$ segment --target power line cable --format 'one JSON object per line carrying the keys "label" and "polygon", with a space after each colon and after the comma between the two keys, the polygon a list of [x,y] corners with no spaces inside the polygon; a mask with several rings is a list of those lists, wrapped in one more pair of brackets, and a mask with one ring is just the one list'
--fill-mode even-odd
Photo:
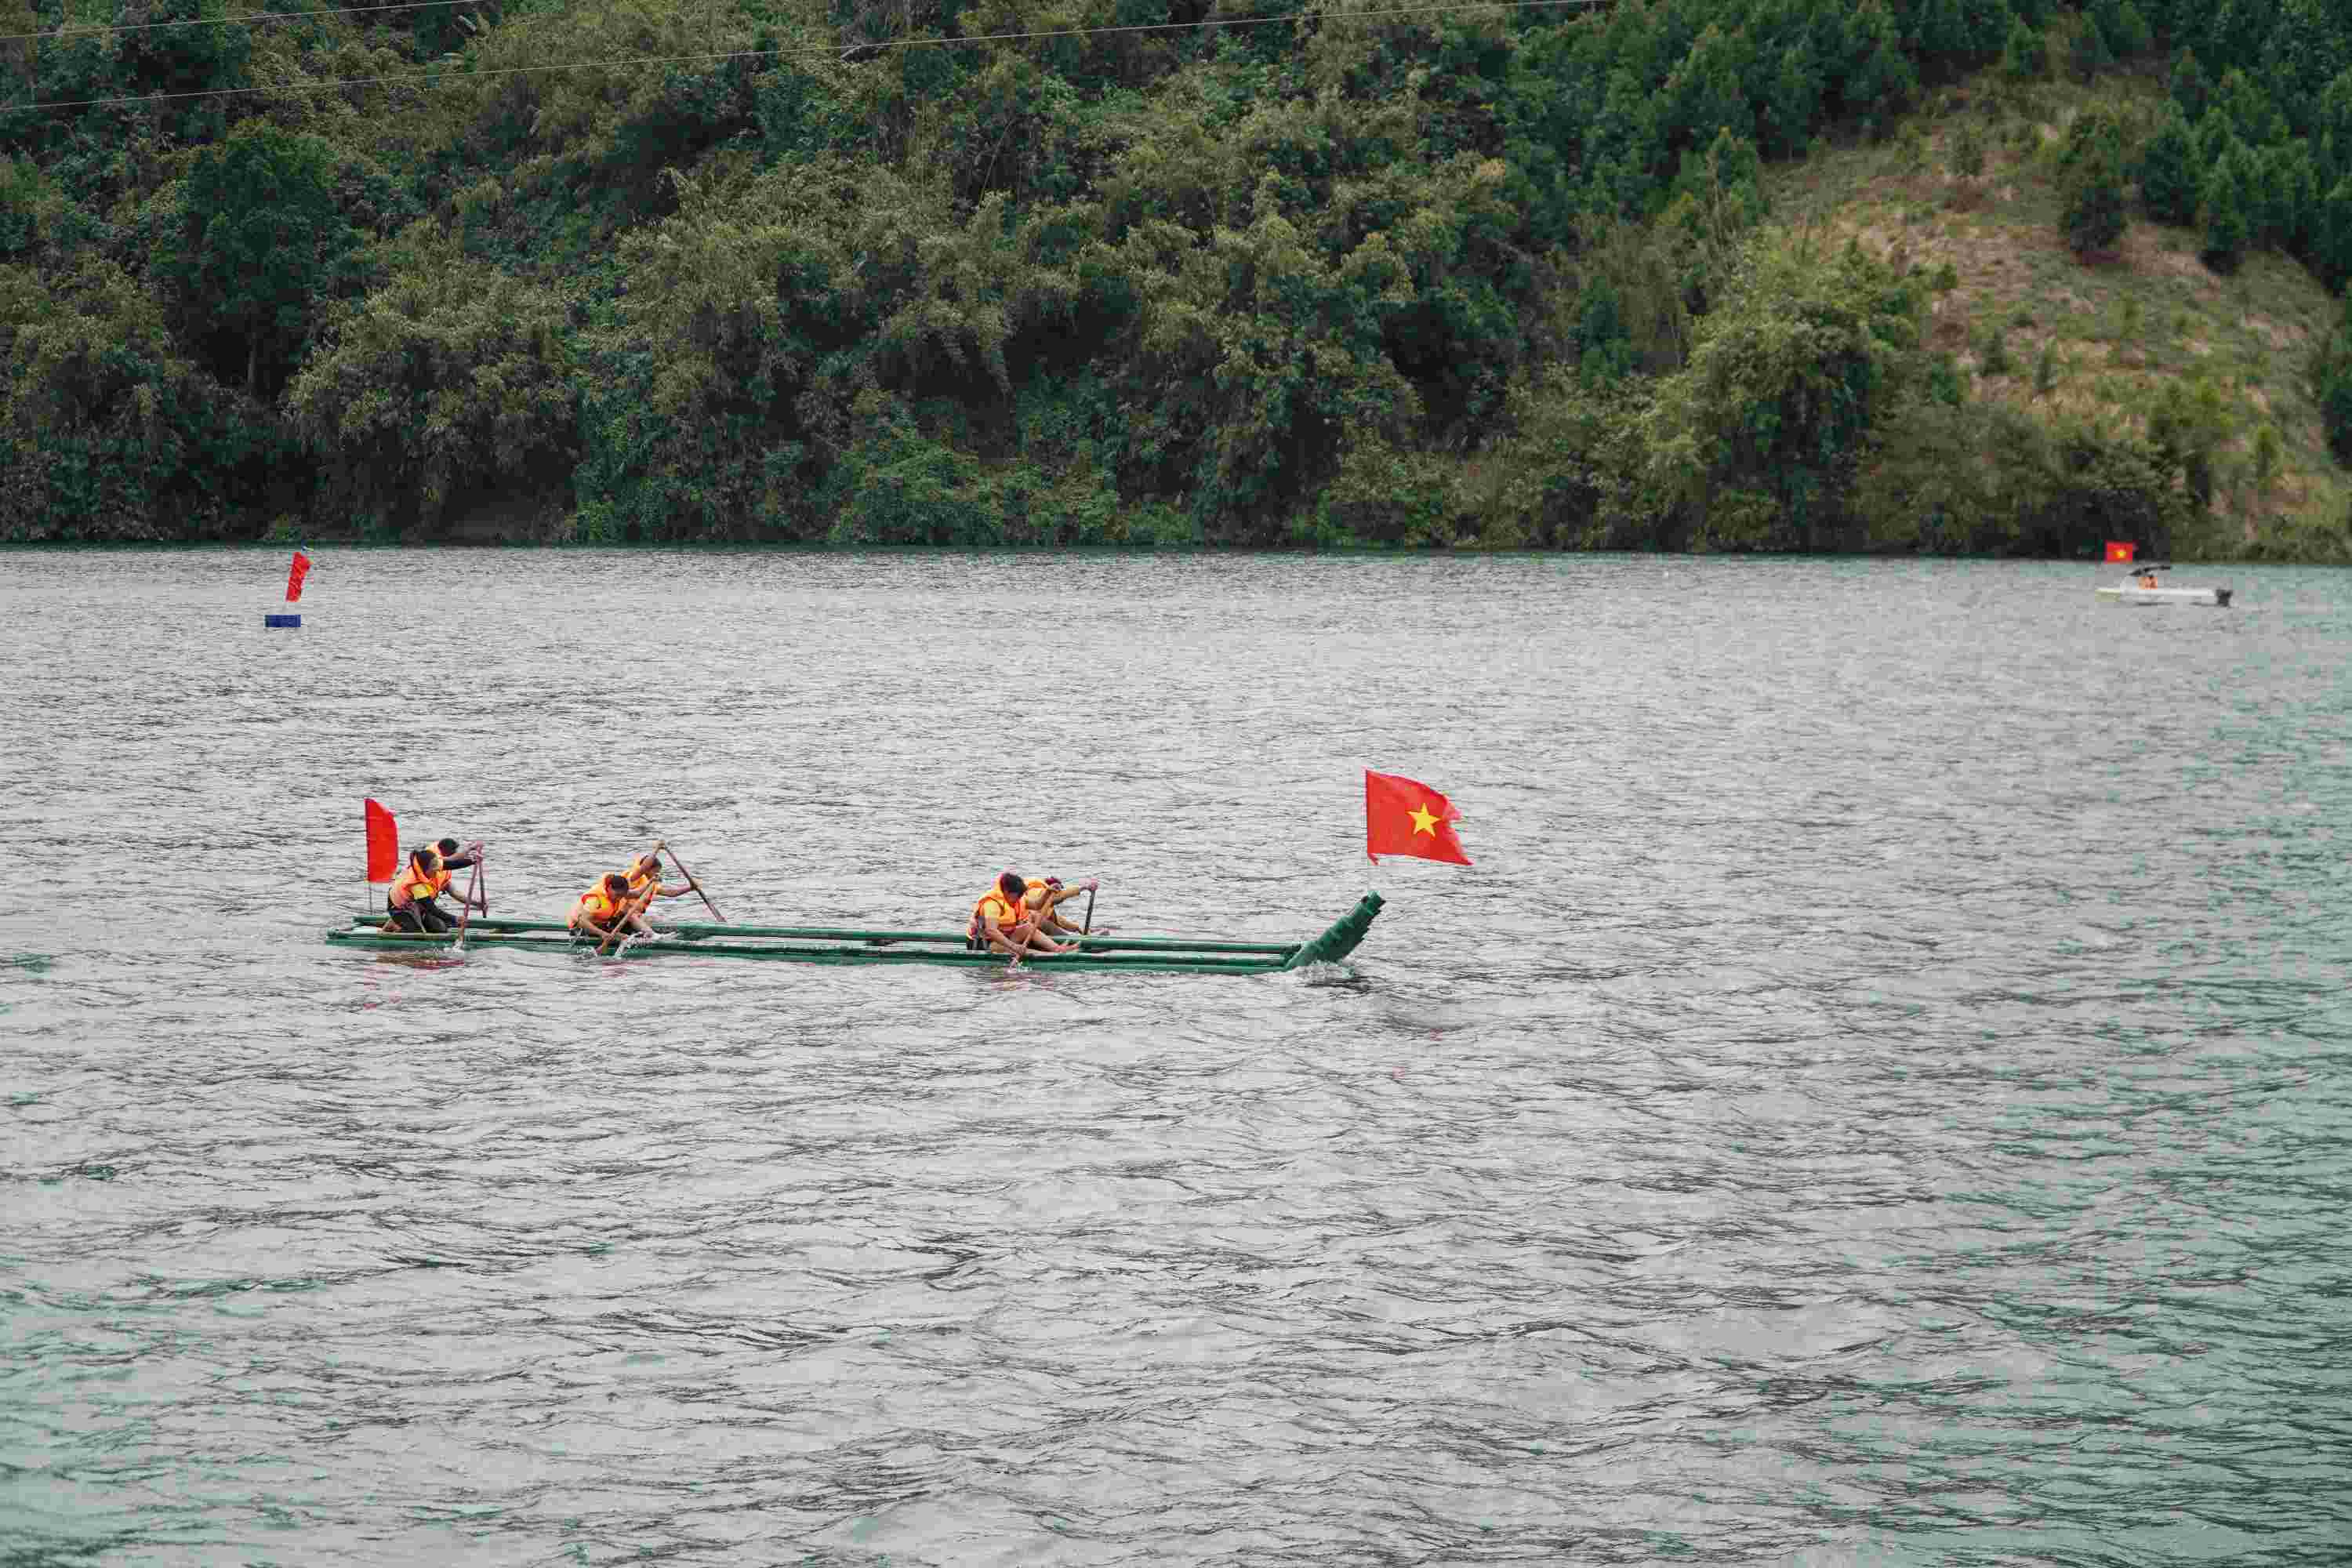
{"label": "power line cable", "polygon": [[[6,105],[8,112],[156,103],[278,92],[297,92],[405,83],[440,85],[451,80],[478,80],[511,76],[637,66],[712,63],[743,59],[825,59],[840,58],[845,46],[806,48],[728,51],[704,54],[635,57],[474,70],[457,68],[395,73],[383,76]],[[1186,23],[1144,24],[849,44],[846,48],[877,53],[895,49],[1252,26],[1307,20],[1383,19],[1485,11],[1509,12],[1548,9],[1589,9],[1612,4],[1614,0],[1461,0],[1457,3],[1360,11],[1316,11],[1277,16],[1213,19]]]}

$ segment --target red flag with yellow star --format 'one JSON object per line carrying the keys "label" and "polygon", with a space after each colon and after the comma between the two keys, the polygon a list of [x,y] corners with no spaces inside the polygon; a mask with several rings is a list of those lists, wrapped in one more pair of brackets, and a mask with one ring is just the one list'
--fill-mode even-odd
{"label": "red flag with yellow star", "polygon": [[1381,855],[1409,856],[1464,865],[1471,865],[1451,825],[1462,816],[1442,794],[1410,778],[1365,771],[1368,856],[1376,865]]}

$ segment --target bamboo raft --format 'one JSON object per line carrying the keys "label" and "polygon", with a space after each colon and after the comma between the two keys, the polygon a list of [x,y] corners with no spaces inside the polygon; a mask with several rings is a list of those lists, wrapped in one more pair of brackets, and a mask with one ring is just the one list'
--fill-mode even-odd
{"label": "bamboo raft", "polygon": [[[633,959],[670,954],[764,959],[829,964],[917,964],[1003,968],[1010,963],[1003,954],[966,948],[964,933],[681,922],[653,937],[633,937],[609,956]],[[1293,970],[1312,963],[1336,963],[1358,947],[1383,903],[1377,892],[1366,894],[1353,910],[1311,941],[1289,943],[1246,942],[1215,939],[1084,937],[1079,952],[1026,957],[1023,965],[1043,971],[1077,970],[1244,974]],[[462,938],[465,949],[495,948],[567,953],[593,953],[595,945],[558,921],[484,918],[469,921]],[[354,916],[349,928],[328,931],[327,942],[339,947],[383,952],[445,952],[458,946],[457,932],[427,934],[383,931],[380,916]]]}

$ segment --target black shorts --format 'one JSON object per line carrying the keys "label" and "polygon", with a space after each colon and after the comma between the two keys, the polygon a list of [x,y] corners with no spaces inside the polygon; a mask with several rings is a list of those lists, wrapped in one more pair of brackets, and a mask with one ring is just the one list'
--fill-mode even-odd
{"label": "black shorts", "polygon": [[417,901],[407,907],[392,910],[389,923],[394,930],[421,933],[439,933],[456,929],[458,922],[430,900]]}

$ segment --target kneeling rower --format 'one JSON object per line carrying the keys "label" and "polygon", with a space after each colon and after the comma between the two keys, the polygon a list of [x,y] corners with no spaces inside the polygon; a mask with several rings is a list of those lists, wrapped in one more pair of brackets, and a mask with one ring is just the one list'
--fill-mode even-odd
{"label": "kneeling rower", "polygon": [[572,931],[593,935],[599,945],[625,931],[645,932],[649,929],[635,915],[627,877],[621,872],[608,873],[578,899],[567,923]]}
{"label": "kneeling rower", "polygon": [[406,868],[393,882],[388,897],[390,914],[385,930],[436,934],[455,929],[459,922],[436,902],[436,898],[449,888],[451,878],[435,848],[426,846],[412,851]]}
{"label": "kneeling rower", "polygon": [[1009,956],[1014,967],[1030,953],[1052,954],[1070,951],[1044,934],[1024,902],[1027,890],[1026,883],[1017,873],[1008,870],[976,901],[966,932],[968,951],[992,951]]}

